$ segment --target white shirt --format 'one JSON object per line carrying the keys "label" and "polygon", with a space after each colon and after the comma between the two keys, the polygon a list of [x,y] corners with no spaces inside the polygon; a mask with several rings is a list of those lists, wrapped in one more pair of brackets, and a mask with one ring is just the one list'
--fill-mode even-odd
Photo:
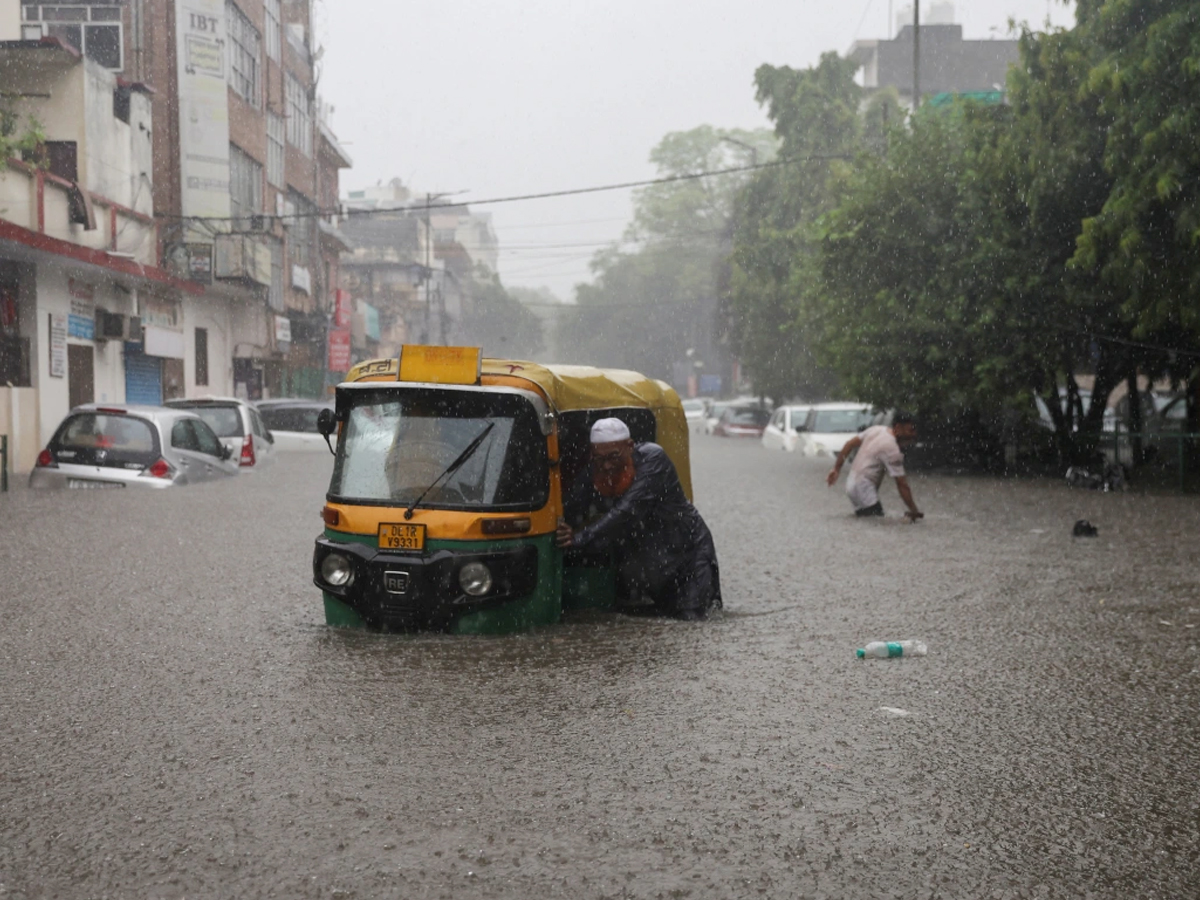
{"label": "white shirt", "polygon": [[904,456],[894,436],[888,427],[880,425],[867,428],[859,436],[862,442],[853,461],[847,480],[847,492],[856,508],[872,506],[878,499],[877,492],[885,473],[895,478],[905,477]]}

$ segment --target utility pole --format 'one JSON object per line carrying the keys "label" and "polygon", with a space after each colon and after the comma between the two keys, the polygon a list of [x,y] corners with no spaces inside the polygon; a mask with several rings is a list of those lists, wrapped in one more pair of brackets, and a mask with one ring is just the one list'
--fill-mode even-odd
{"label": "utility pole", "polygon": [[919,0],[914,0],[913,37],[914,45],[913,68],[913,109],[914,115],[920,103],[920,83],[919,74],[920,68],[919,64],[920,54],[920,33]]}
{"label": "utility pole", "polygon": [[431,259],[432,239],[430,209],[433,194],[426,192],[426,198],[424,219],[425,231],[425,269],[424,273],[425,281],[426,317],[426,343],[432,344],[432,313],[431,284],[432,278]]}

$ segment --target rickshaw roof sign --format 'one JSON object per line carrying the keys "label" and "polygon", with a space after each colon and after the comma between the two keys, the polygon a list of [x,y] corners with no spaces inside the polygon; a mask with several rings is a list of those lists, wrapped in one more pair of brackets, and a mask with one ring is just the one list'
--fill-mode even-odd
{"label": "rickshaw roof sign", "polygon": [[482,351],[480,347],[460,347],[417,345],[405,345],[400,350],[397,381],[455,385],[475,385],[480,383]]}

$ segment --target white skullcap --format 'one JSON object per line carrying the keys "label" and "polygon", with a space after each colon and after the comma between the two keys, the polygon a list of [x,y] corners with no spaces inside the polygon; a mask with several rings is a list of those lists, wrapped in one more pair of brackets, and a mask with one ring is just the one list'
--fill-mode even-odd
{"label": "white skullcap", "polygon": [[591,428],[591,444],[610,443],[629,440],[631,436],[628,426],[621,420],[617,418],[604,418],[596,421]]}

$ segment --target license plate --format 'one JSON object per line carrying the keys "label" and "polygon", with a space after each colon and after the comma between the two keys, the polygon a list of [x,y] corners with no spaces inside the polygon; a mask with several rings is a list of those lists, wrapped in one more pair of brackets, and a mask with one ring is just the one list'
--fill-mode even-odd
{"label": "license plate", "polygon": [[382,549],[420,551],[424,549],[426,528],[424,524],[399,524],[385,523],[379,525],[378,538],[378,546]]}
{"label": "license plate", "polygon": [[83,479],[68,479],[67,487],[71,489],[101,489],[124,488],[125,484],[118,482],[94,481]]}
{"label": "license plate", "polygon": [[386,571],[384,574],[384,585],[387,592],[395,594],[402,595],[407,593],[410,577],[409,572],[395,571]]}

